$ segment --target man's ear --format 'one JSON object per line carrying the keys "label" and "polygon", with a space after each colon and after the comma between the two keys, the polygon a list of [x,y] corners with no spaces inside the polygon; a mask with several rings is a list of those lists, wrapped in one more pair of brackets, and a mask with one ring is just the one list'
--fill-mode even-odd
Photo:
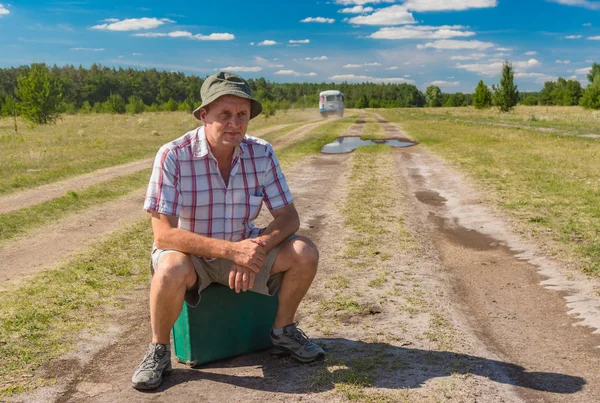
{"label": "man's ear", "polygon": [[201,108],[203,109],[200,109],[199,114],[200,120],[203,122],[205,122],[206,114],[207,112],[205,108]]}

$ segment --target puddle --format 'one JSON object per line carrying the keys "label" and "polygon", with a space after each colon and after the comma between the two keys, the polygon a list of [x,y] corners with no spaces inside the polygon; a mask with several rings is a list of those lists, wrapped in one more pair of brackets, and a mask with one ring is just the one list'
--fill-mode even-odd
{"label": "puddle", "polygon": [[325,145],[321,150],[322,153],[329,153],[333,154],[338,153],[348,153],[361,146],[366,146],[378,144],[386,144],[392,147],[408,147],[416,145],[416,142],[397,140],[399,139],[375,140],[363,140],[359,137],[339,137],[333,142]]}

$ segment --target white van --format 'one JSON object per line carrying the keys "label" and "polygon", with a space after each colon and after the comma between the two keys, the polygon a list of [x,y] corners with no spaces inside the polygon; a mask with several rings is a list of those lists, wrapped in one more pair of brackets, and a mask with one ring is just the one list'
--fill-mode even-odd
{"label": "white van", "polygon": [[319,95],[319,105],[320,113],[322,117],[326,117],[330,115],[335,115],[343,118],[344,108],[344,98],[343,94],[339,91],[335,90],[328,90],[326,91],[322,91]]}

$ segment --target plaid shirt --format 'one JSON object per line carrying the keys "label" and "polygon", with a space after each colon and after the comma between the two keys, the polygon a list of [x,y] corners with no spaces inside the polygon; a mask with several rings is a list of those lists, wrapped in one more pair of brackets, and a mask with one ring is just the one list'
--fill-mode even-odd
{"label": "plaid shirt", "polygon": [[233,242],[258,236],[259,229],[254,227],[252,221],[258,216],[264,199],[269,210],[276,210],[293,202],[292,197],[272,146],[264,140],[246,135],[234,152],[228,186],[226,186],[218,168],[218,164],[210,149],[204,133],[204,127],[200,127],[187,133],[181,137],[161,147],[156,157],[144,204],[144,210],[180,217],[178,227],[204,236],[228,240]]}

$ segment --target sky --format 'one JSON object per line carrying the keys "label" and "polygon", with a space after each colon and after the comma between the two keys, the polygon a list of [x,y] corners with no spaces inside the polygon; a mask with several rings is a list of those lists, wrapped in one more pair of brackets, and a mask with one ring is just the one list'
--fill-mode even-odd
{"label": "sky", "polygon": [[545,82],[560,77],[578,80],[587,85],[586,75],[593,62],[600,62],[600,0],[338,0],[324,1],[286,0],[170,1],[154,2],[105,0],[101,1],[22,1],[11,3],[0,1],[0,68],[42,62],[49,64],[89,67],[93,63],[111,67],[153,68],[205,77],[220,70],[236,72],[245,78],[263,78],[275,82],[341,82],[410,83],[423,90],[430,85],[437,85],[445,92],[472,92],[480,79],[489,85],[498,83],[503,61],[507,60],[513,64],[516,83],[521,91],[539,91]]}

